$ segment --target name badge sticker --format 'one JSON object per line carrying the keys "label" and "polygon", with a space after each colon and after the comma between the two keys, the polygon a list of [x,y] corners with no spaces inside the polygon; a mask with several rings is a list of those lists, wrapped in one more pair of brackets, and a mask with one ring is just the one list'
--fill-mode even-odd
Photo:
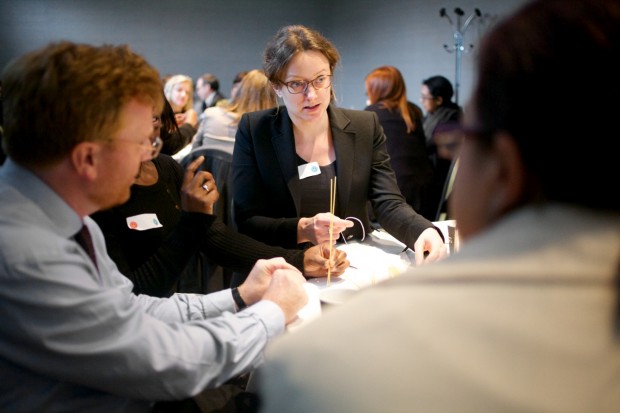
{"label": "name badge sticker", "polygon": [[129,229],[141,231],[157,228],[163,227],[155,214],[151,213],[142,214],[126,218],[127,225]]}
{"label": "name badge sticker", "polygon": [[304,179],[313,176],[318,175],[321,173],[320,168],[318,164],[318,162],[311,162],[306,164],[298,166],[298,171],[299,177],[300,179]]}

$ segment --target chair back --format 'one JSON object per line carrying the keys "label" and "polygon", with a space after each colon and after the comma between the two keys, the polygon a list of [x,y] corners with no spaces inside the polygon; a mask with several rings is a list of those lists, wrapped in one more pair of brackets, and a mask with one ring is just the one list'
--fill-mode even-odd
{"label": "chair back", "polygon": [[185,169],[193,160],[203,155],[205,159],[198,169],[210,172],[213,176],[219,192],[219,198],[214,207],[214,214],[220,218],[225,224],[234,228],[234,224],[231,211],[232,203],[232,178],[230,172],[232,161],[232,154],[223,150],[210,148],[199,148],[194,150],[183,159],[181,163]]}
{"label": "chair back", "polygon": [[458,158],[455,158],[452,162],[449,169],[443,188],[439,202],[437,213],[434,221],[441,221],[445,220],[452,219],[449,213],[448,206],[448,202],[452,189],[458,168]]}

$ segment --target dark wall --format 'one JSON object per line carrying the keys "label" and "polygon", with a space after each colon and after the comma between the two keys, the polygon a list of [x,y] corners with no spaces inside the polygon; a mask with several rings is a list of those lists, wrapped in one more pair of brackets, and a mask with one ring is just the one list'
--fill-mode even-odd
{"label": "dark wall", "polygon": [[455,24],[454,8],[459,6],[465,13],[463,21],[478,7],[484,17],[473,22],[465,33],[465,43],[475,45],[471,52],[463,55],[461,67],[459,103],[465,103],[472,87],[473,63],[479,38],[489,26],[526,0],[435,1],[431,0],[317,0],[201,0],[0,0],[0,68],[16,56],[55,40],[64,39],[93,43],[126,43],[143,55],[164,74],[184,73],[195,79],[204,72],[211,72],[220,78],[223,93],[227,95],[234,75],[238,71],[261,67],[261,52],[267,40],[283,25],[301,23],[318,29],[335,43],[343,58],[341,67],[335,73],[334,85],[340,106],[362,109],[365,105],[363,81],[366,74],[377,66],[388,64],[396,66],[404,73],[411,102],[418,103],[421,79],[440,73],[455,82],[455,55],[445,50],[443,45],[453,46],[453,30],[447,19],[439,17],[440,8],[445,7]]}

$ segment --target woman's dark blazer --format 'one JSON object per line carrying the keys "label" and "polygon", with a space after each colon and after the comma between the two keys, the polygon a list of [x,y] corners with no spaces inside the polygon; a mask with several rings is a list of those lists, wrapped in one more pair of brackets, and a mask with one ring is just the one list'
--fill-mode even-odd
{"label": "woman's dark blazer", "polygon": [[[276,108],[244,114],[240,119],[233,153],[232,176],[234,219],[239,231],[269,244],[292,248],[297,247],[297,226],[300,216],[300,189],[292,123],[285,107]],[[381,226],[392,235],[411,248],[421,232],[434,225],[411,208],[399,191],[386,149],[386,138],[374,112],[342,109],[330,105],[328,112],[336,156],[337,193],[335,214],[341,218],[354,217],[363,222],[367,234],[370,230],[368,208],[368,200],[374,209],[374,215]],[[361,238],[362,232],[359,223],[354,220],[355,225],[344,233],[347,238]],[[329,212],[328,204],[323,212]]]}

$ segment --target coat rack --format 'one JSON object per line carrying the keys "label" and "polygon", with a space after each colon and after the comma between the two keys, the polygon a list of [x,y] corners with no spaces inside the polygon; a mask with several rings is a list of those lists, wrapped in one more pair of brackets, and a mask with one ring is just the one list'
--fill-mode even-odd
{"label": "coat rack", "polygon": [[440,9],[440,17],[447,19],[452,27],[453,31],[454,45],[450,46],[444,43],[444,49],[451,53],[455,51],[455,80],[454,84],[455,96],[455,103],[458,104],[459,96],[460,79],[461,71],[461,63],[462,53],[466,53],[474,47],[471,43],[468,49],[465,48],[464,43],[464,37],[465,33],[474,19],[481,18],[481,12],[477,7],[472,14],[468,17],[461,26],[461,20],[464,15],[464,11],[458,7],[454,9],[456,24],[447,13],[445,8]]}

